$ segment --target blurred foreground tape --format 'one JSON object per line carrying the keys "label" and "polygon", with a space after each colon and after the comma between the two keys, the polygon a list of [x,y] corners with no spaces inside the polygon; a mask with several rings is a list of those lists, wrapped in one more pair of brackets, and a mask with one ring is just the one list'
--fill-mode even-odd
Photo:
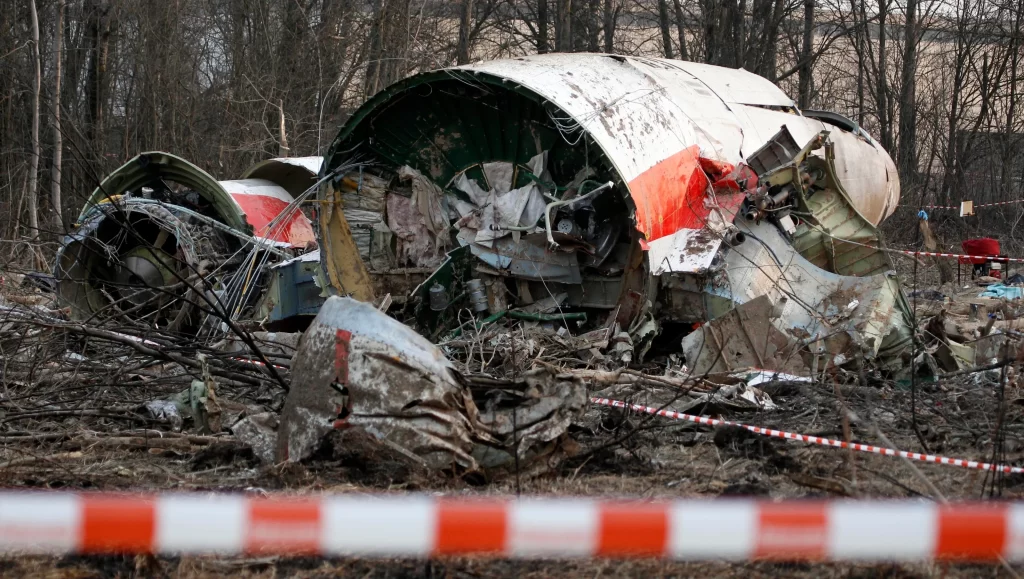
{"label": "blurred foreground tape", "polygon": [[474,554],[518,558],[654,556],[679,559],[920,561],[937,559],[987,561],[1024,559],[1024,503],[939,504],[907,501],[763,502],[738,500],[653,502],[597,501],[578,499],[456,499],[421,496],[342,495],[299,498],[252,498],[238,495],[172,494],[149,497],[99,494],[0,492],[0,550],[11,553],[121,553],[248,554],[259,553],[415,557]]}

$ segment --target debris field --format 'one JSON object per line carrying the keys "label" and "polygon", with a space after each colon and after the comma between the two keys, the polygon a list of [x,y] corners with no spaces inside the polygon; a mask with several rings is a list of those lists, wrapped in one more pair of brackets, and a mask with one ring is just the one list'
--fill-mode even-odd
{"label": "debris field", "polygon": [[[1024,489],[1021,474],[916,460],[769,436],[735,425],[710,426],[597,403],[597,398],[839,441],[1013,467],[1024,466],[1023,394],[1016,364],[1021,346],[1022,279],[1004,259],[980,259],[960,280],[936,279],[940,257],[911,257],[888,246],[879,227],[900,201],[898,179],[888,154],[857,124],[831,112],[801,111],[774,84],[751,73],[683,62],[599,55],[542,55],[419,74],[379,92],[344,126],[325,156],[265,160],[237,179],[221,181],[171,152],[143,152],[99,183],[56,257],[53,272],[0,271],[0,480],[9,488],[148,492],[178,490],[251,493],[440,493],[453,496],[529,494],[646,499],[690,497],[973,499],[1016,498]],[[425,561],[254,557],[11,557],[0,562],[11,573],[57,576],[331,576],[626,574],[965,576],[1002,570],[972,566],[617,561],[523,562],[453,559]],[[918,222],[927,245],[931,233],[925,216]]]}

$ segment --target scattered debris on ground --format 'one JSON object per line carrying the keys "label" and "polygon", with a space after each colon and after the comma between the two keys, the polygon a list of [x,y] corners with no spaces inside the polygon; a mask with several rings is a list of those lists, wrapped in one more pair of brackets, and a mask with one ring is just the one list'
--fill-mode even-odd
{"label": "scattered debris on ground", "polygon": [[[1020,496],[1022,476],[954,469],[764,437],[730,425],[716,428],[590,404],[597,397],[827,438],[1012,465],[1024,462],[1024,396],[1015,365],[1021,356],[1021,277],[999,268],[973,272],[969,282],[919,277],[893,258],[877,226],[892,211],[900,195],[888,155],[860,128],[838,116],[804,115],[773,84],[741,70],[726,75],[761,88],[761,103],[745,102],[713,68],[672,61],[675,68],[652,75],[653,59],[553,54],[414,76],[378,94],[343,130],[325,158],[275,159],[255,166],[237,181],[221,181],[168,153],[143,153],[103,180],[62,246],[53,275],[0,271],[0,478],[9,487],[147,490],[172,488],[232,490],[509,492],[632,496],[921,497],[933,500]],[[741,106],[751,117],[678,116],[669,90],[601,109],[593,121],[593,102],[659,82],[721,112]],[[304,564],[248,559],[230,563],[181,559],[178,574],[229,573]],[[472,130],[516,137],[493,149],[468,146]],[[471,127],[445,110],[464,105],[480,113]],[[694,78],[715,90],[693,95]],[[455,562],[470,573],[482,563]],[[755,151],[742,135],[759,135]]]}

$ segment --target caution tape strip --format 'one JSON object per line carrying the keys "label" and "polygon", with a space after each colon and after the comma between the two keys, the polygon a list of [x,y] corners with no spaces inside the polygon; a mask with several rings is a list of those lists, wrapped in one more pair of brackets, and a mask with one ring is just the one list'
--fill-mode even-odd
{"label": "caution tape strip", "polygon": [[1001,262],[1024,262],[1024,258],[1013,258],[1000,256],[982,255],[974,255],[939,252],[918,251],[887,248],[881,248],[851,240],[845,239],[831,235],[826,232],[819,230],[825,235],[837,241],[878,251],[917,256],[946,257],[972,259],[980,259]]}
{"label": "caution tape strip", "polygon": [[590,398],[596,404],[626,409],[712,426],[736,426],[761,435],[805,442],[829,447],[849,449],[889,456],[896,456],[918,461],[955,466],[966,468],[1015,474],[1024,474],[1024,468],[1005,465],[994,465],[989,463],[910,452],[894,449],[812,436],[748,425],[734,422],[693,415],[605,398]]}
{"label": "caution tape strip", "polygon": [[[1024,258],[1013,258],[997,256],[991,256],[973,255],[949,253],[938,252],[916,251],[891,249],[890,251],[909,255],[958,258],[982,259],[1000,262],[1024,262]],[[845,240],[841,240],[850,243],[855,243]]]}
{"label": "caution tape strip", "polygon": [[427,557],[471,554],[515,558],[656,556],[688,560],[726,559],[919,561],[924,560],[1024,560],[1024,503],[939,504],[920,501],[888,501],[778,502],[743,500],[692,500],[645,502],[573,499],[440,498],[425,496],[342,495],[298,498],[258,498],[238,495],[172,494],[153,496],[123,496],[106,494],[0,492],[0,551],[11,553],[64,553],[265,554],[391,557]]}
{"label": "caution tape strip", "polygon": [[[1024,199],[1016,200],[972,205],[974,209],[990,207],[1002,206],[1021,203],[1024,202]],[[926,209],[961,210],[961,205],[949,206],[927,205],[919,208]],[[903,205],[903,207],[907,207],[916,208],[909,205]]]}

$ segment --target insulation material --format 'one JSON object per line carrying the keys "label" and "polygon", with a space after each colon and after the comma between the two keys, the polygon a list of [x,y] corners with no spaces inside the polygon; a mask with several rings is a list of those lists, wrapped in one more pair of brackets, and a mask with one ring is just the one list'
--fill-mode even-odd
{"label": "insulation material", "polygon": [[503,195],[511,190],[512,182],[515,168],[513,164],[508,162],[495,162],[491,163],[485,163],[481,166],[488,183],[493,191],[498,195]]}
{"label": "insulation material", "polygon": [[407,166],[402,166],[398,171],[399,179],[404,182],[409,182],[412,188],[412,204],[413,210],[421,214],[425,226],[435,238],[439,248],[448,246],[447,240],[448,224],[445,211],[442,206],[443,192],[434,182],[424,176],[418,171]]}
{"label": "insulation material", "polygon": [[435,267],[441,263],[444,253],[439,247],[435,237],[431,233],[424,222],[423,215],[414,207],[412,199],[396,193],[387,193],[387,225],[396,237],[396,258],[398,267],[410,266],[415,267]]}
{"label": "insulation material", "polygon": [[[473,242],[491,248],[495,240],[511,234],[514,241],[518,242],[521,237],[521,228],[537,226],[543,216],[546,203],[539,187],[534,183],[510,191],[515,168],[511,163],[496,162],[483,164],[483,171],[491,187],[490,191],[484,191],[476,181],[469,178],[463,172],[455,179],[454,186],[466,194],[475,205],[478,211],[479,220],[472,222],[472,227],[477,229]],[[528,164],[529,170],[535,175],[541,175],[545,172],[547,155],[546,151],[532,157]],[[464,217],[470,208],[463,202],[458,206],[459,212]]]}
{"label": "insulation material", "polygon": [[364,263],[375,270],[386,269],[394,263],[394,256],[391,248],[393,235],[385,222],[384,216],[388,183],[385,179],[369,173],[361,172],[354,172],[345,176],[341,182],[341,196],[344,216],[350,227],[353,240]]}

